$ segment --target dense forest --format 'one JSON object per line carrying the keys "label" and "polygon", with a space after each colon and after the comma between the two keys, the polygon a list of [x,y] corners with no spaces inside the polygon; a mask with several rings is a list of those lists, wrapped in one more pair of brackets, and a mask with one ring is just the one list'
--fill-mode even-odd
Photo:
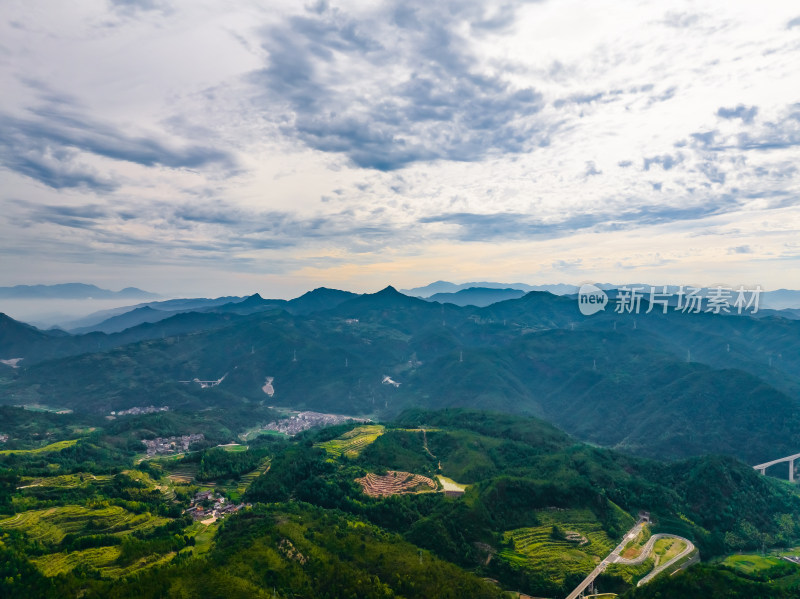
{"label": "dense forest", "polygon": [[[253,298],[170,315],[157,322],[137,324],[117,333],[55,334],[0,316],[0,346],[10,355],[23,358],[16,369],[0,365],[0,403],[50,406],[97,418],[151,403],[187,414],[212,409],[205,416],[225,425],[228,441],[240,432],[235,422],[250,419],[251,427],[275,419],[266,405],[390,419],[410,408],[435,409],[461,407],[539,416],[586,441],[661,460],[724,453],[755,464],[793,453],[800,442],[800,414],[795,399],[800,391],[800,321],[789,318],[646,312],[636,319],[610,311],[587,318],[580,314],[573,299],[537,292],[482,307],[440,304],[406,296],[389,287],[377,293],[358,296],[326,289],[313,290],[294,303]],[[272,396],[262,389],[271,378]],[[220,383],[200,386],[194,380]],[[382,383],[386,375],[398,385]]]}
{"label": "dense forest", "polygon": [[[609,568],[596,582],[603,589],[636,597],[675,595],[701,575],[710,593],[741,592],[756,596],[766,588],[790,598],[800,586],[799,566],[769,562],[760,573],[749,572],[728,556],[784,550],[800,544],[800,497],[792,485],[761,475],[735,458],[714,455],[664,463],[582,443],[540,419],[483,411],[452,409],[437,411],[410,410],[380,425],[346,424],[303,432],[293,437],[271,434],[253,436],[246,444],[230,442],[230,428],[237,425],[235,412],[198,419],[190,412],[155,413],[102,421],[70,415],[62,421],[43,419],[42,440],[31,439],[32,448],[0,451],[0,548],[4,557],[3,597],[177,597],[197,595],[228,597],[308,596],[321,597],[499,597],[512,591],[551,597],[565,596],[634,524],[641,510],[650,513],[649,533],[675,534],[691,540],[705,564],[634,590],[633,584],[653,566]],[[204,439],[185,452],[145,457],[143,440],[177,435],[203,425]],[[369,496],[359,480],[400,480],[409,473],[430,479],[438,489]],[[30,431],[35,414],[18,408],[4,408],[20,431]],[[437,481],[444,475],[464,492],[447,496]],[[576,547],[567,532],[587,540]]]}

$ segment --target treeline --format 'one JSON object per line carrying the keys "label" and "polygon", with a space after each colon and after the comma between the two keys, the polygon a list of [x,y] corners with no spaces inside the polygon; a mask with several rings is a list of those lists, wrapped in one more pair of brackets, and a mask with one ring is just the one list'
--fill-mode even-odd
{"label": "treeline", "polygon": [[620,599],[661,599],[665,598],[698,599],[800,599],[800,588],[797,583],[790,588],[750,580],[715,566],[700,564],[674,576],[662,576],[639,588],[633,589],[622,595]]}
{"label": "treeline", "polygon": [[[483,480],[502,475],[550,482],[581,498],[590,496],[589,488],[633,514],[643,509],[651,512],[659,529],[693,538],[704,556],[774,545],[788,545],[800,538],[800,497],[775,480],[761,476],[748,465],[732,457],[708,456],[673,462],[662,462],[635,457],[611,450],[575,443],[537,419],[462,410],[446,410],[437,412],[409,412],[400,419],[403,425],[441,426],[450,432],[455,426],[481,434],[473,438],[465,437],[458,443],[458,432],[428,433],[429,448],[459,482],[473,482],[465,478],[476,472],[474,464],[482,460]],[[379,446],[392,442],[392,435],[385,434],[361,455],[366,460]],[[481,451],[469,453],[475,446],[481,446]],[[495,439],[492,445],[485,437]]]}
{"label": "treeline", "polygon": [[6,468],[0,468],[0,513],[13,513],[12,498],[20,479],[16,471]]}
{"label": "treeline", "polygon": [[4,599],[30,599],[34,597],[38,599],[57,599],[62,591],[58,588],[55,580],[44,576],[32,565],[25,554],[14,548],[0,542],[0,596]]}
{"label": "treeline", "polygon": [[221,448],[212,448],[192,453],[182,458],[181,463],[195,463],[199,465],[196,479],[200,481],[212,481],[236,479],[242,475],[254,470],[269,453],[268,448],[252,448],[245,451],[227,451]]}
{"label": "treeline", "polygon": [[272,457],[269,474],[255,479],[248,489],[244,497],[246,501],[267,503],[287,501],[291,498],[295,498],[326,507],[338,507],[338,503],[345,501],[346,493],[338,493],[333,506],[325,497],[326,493],[322,490],[336,483],[331,480],[336,471],[335,465],[329,460],[326,452],[322,449],[313,447],[310,442],[290,445],[285,447]]}
{"label": "treeline", "polygon": [[[304,501],[321,507],[338,509],[403,535],[405,539],[463,567],[477,569],[487,556],[475,543],[499,546],[502,531],[539,524],[534,510],[551,507],[590,509],[611,538],[619,538],[631,524],[614,504],[633,515],[642,509],[652,512],[655,530],[691,537],[705,557],[776,542],[787,543],[800,537],[795,523],[800,519],[800,498],[733,458],[711,457],[671,463],[656,462],[574,443],[547,425],[525,429],[520,418],[493,415],[472,420],[470,414],[452,410],[452,419],[468,430],[449,429],[450,414],[415,414],[402,421],[405,426],[434,425],[444,430],[426,433],[429,448],[447,468],[454,468],[456,481],[474,483],[463,500],[451,500],[440,494],[404,495],[380,499],[367,498],[353,479],[381,467],[418,472],[430,472],[431,458],[424,450],[421,432],[389,430],[364,450],[359,458],[334,462],[309,439],[276,452],[268,475],[255,480],[245,498],[253,502]],[[532,573],[511,567],[500,559],[493,559],[483,573],[515,588],[545,596],[561,594],[574,581],[565,581],[563,588]],[[482,476],[477,476],[476,463],[481,465]],[[458,474],[477,477],[462,480]]]}
{"label": "treeline", "polygon": [[27,410],[23,408],[5,405],[0,405],[0,432],[9,435],[9,439],[0,446],[2,450],[35,449],[54,442],[75,437],[75,430],[84,427],[101,425],[102,418],[98,415],[80,414],[58,414],[50,412]]}
{"label": "treeline", "polygon": [[498,587],[418,549],[398,536],[347,516],[301,503],[291,503],[277,506],[260,506],[225,521],[219,532],[214,549],[204,560],[176,560],[170,566],[148,570],[126,580],[109,583],[85,582],[87,599],[146,599],[168,597],[203,597],[214,599],[313,597],[317,599],[337,599],[355,597],[362,599],[387,599],[400,596],[410,599],[460,599],[467,597],[478,599],[499,599],[507,597]]}
{"label": "treeline", "polygon": [[[482,481],[469,490],[465,500],[451,500],[442,494],[398,495],[380,499],[366,497],[353,479],[366,473],[361,466],[348,464],[341,468],[329,460],[326,452],[309,444],[292,445],[273,457],[269,474],[255,480],[245,495],[247,501],[268,503],[292,500],[307,502],[324,508],[341,510],[382,528],[400,534],[408,541],[462,567],[479,570],[487,555],[476,543],[498,546],[500,532],[518,527],[538,525],[535,509],[557,505],[567,507],[589,507],[613,536],[622,534],[626,528],[619,518],[619,510],[614,510],[604,495],[581,479],[571,482],[553,482],[506,476],[501,476]],[[564,589],[530,573],[514,572],[504,567],[499,560],[492,560],[491,566],[482,573],[531,591],[561,593]]]}
{"label": "treeline", "polygon": [[[530,419],[453,410],[435,413],[413,412],[402,417],[403,429],[426,427],[427,431],[389,429],[356,458],[333,459],[314,444],[348,430],[310,431],[290,441],[272,437],[255,440],[246,452],[212,448],[190,454],[184,460],[197,462],[200,480],[231,480],[253,470],[266,456],[270,456],[270,473],[255,479],[243,498],[256,507],[224,520],[213,550],[201,560],[190,559],[193,539],[185,531],[191,520],[178,516],[181,508],[135,477],[117,472],[110,480],[69,490],[76,503],[99,500],[140,513],[147,511],[175,518],[163,526],[127,535],[121,540],[91,527],[63,538],[59,552],[119,545],[123,567],[148,555],[178,552],[171,564],[135,574],[124,581],[99,581],[99,572],[83,566],[54,582],[62,596],[73,596],[79,587],[86,597],[269,597],[274,586],[276,596],[352,597],[501,597],[500,591],[453,565],[499,581],[505,587],[540,596],[561,596],[579,581],[568,578],[561,585],[496,556],[487,562],[487,547],[501,548],[503,531],[540,524],[536,510],[550,507],[588,509],[612,539],[620,537],[640,508],[652,512],[655,531],[673,532],[692,539],[706,558],[726,551],[775,542],[788,543],[800,537],[800,498],[732,458],[699,458],[675,463],[659,463],[577,443],[546,424]],[[454,480],[472,483],[462,499],[451,499],[440,493],[371,498],[363,494],[355,478],[384,468],[435,473],[440,462]],[[709,571],[706,597],[795,597],[790,594],[764,594],[764,584],[713,568]],[[98,434],[78,443],[95,447],[73,451],[107,451],[122,463],[131,458],[124,448],[115,447]],[[20,550],[32,556],[54,550],[25,541],[5,544],[11,560],[21,572]],[[51,490],[34,487],[18,493],[16,501],[28,499],[41,505],[57,500]],[[0,471],[0,496],[13,493],[17,470]],[[679,587],[664,586],[660,597],[694,597]],[[162,472],[157,465],[140,465],[157,478]],[[47,585],[33,596],[50,597]],[[630,599],[658,596],[631,594]],[[30,585],[42,582],[33,576]]]}
{"label": "treeline", "polygon": [[97,431],[80,440],[75,444],[56,451],[44,453],[25,453],[17,452],[0,456],[0,468],[10,469],[28,476],[50,476],[54,474],[66,474],[84,472],[95,474],[110,474],[133,465],[133,451],[116,446],[101,432]]}
{"label": "treeline", "polygon": [[85,504],[90,502],[111,505],[117,505],[137,514],[147,512],[164,516],[177,517],[181,512],[180,506],[165,502],[161,492],[124,473],[119,473],[107,480],[95,480],[89,479],[83,482],[84,474],[75,475],[81,478],[81,484],[73,486],[58,486],[34,485],[17,491],[16,507],[20,511],[69,504]]}

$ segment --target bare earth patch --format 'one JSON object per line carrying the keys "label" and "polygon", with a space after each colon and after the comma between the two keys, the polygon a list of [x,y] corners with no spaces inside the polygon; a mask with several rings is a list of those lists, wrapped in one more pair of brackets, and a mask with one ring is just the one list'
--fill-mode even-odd
{"label": "bare earth patch", "polygon": [[367,495],[374,497],[406,493],[410,493],[430,491],[435,491],[437,487],[436,483],[431,479],[427,477],[411,473],[399,471],[388,471],[386,475],[380,476],[369,472],[365,477],[355,479],[362,487]]}

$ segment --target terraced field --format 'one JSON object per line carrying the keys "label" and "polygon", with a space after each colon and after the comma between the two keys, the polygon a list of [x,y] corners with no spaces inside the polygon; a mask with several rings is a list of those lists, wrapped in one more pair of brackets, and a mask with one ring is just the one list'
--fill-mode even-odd
{"label": "terraced field", "polygon": [[763,581],[771,580],[776,586],[786,589],[796,589],[800,583],[800,567],[796,564],[784,560],[778,555],[791,556],[797,556],[800,548],[793,548],[777,555],[739,554],[730,555],[718,562],[721,566],[747,578]]}
{"label": "terraced field", "polygon": [[385,427],[381,425],[366,425],[359,426],[339,437],[329,441],[317,444],[316,446],[321,447],[327,451],[332,456],[338,458],[343,455],[349,458],[357,457],[364,448],[373,442],[381,435],[385,432]]}
{"label": "terraced field", "polygon": [[176,460],[160,460],[159,463],[161,463],[169,474],[168,477],[172,482],[177,483],[190,484],[195,478],[198,472],[199,464],[195,463],[180,463]]}
{"label": "terraced field", "polygon": [[76,444],[81,439],[73,439],[69,440],[65,440],[56,442],[39,448],[24,450],[4,450],[0,451],[0,455],[7,455],[20,453],[21,454],[35,454],[42,453],[57,452]]}
{"label": "terraced field", "polygon": [[[500,558],[518,566],[544,575],[560,585],[569,574],[587,575],[617,544],[609,537],[590,510],[542,510],[535,513],[542,524],[536,527],[522,528],[504,532],[504,540],[509,546],[498,554]],[[553,534],[554,525],[565,533],[576,532],[590,541],[582,546],[578,543],[555,538]]]}
{"label": "terraced field", "polygon": [[23,489],[33,487],[55,487],[67,489],[90,486],[89,485],[107,481],[113,478],[109,475],[96,475],[88,473],[71,474],[48,477],[31,477],[22,479],[18,488]]}
{"label": "terraced field", "polygon": [[110,566],[120,555],[119,546],[94,548],[78,551],[56,553],[35,558],[31,560],[40,571],[47,576],[55,576],[69,571],[82,564],[97,569]]}
{"label": "terraced field", "polygon": [[171,482],[167,484],[160,483],[153,479],[149,474],[136,470],[126,470],[122,472],[135,480],[136,480],[146,485],[148,489],[154,489],[161,492],[165,500],[170,501],[175,499],[176,495]]}
{"label": "terraced field", "polygon": [[269,468],[270,462],[270,458],[264,458],[256,469],[249,473],[242,476],[239,480],[236,490],[240,495],[244,493],[252,482],[259,476],[265,473]]}
{"label": "terraced field", "polygon": [[264,458],[254,470],[241,476],[238,480],[232,481],[226,484],[217,483],[212,485],[209,483],[197,483],[200,490],[211,490],[215,488],[223,490],[233,502],[239,502],[249,486],[257,477],[269,470],[270,458]]}
{"label": "terraced field", "polygon": [[19,530],[26,533],[32,539],[48,543],[60,543],[67,533],[99,534],[110,534],[121,535],[136,530],[148,529],[168,523],[169,519],[148,514],[134,514],[118,506],[98,507],[90,508],[74,505],[37,510],[31,510],[0,521],[0,530]]}
{"label": "terraced field", "polygon": [[56,553],[35,558],[31,560],[40,571],[47,576],[55,576],[69,571],[80,565],[86,566],[97,569],[105,576],[117,578],[144,568],[167,562],[174,556],[174,552],[163,555],[152,555],[141,559],[130,565],[122,567],[116,563],[121,553],[118,546],[94,548],[77,551]]}
{"label": "terraced field", "polygon": [[355,479],[362,487],[367,495],[374,497],[407,493],[428,492],[437,490],[437,484],[431,479],[427,477],[411,473],[398,471],[389,471],[386,475],[380,476],[369,472],[365,477]]}

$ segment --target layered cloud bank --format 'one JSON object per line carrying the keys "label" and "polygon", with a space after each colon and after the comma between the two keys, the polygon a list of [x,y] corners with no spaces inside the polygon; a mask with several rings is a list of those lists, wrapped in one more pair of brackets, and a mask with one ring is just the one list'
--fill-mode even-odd
{"label": "layered cloud bank", "polygon": [[193,283],[195,291],[245,293],[264,288],[289,296],[318,282],[365,290],[391,282],[406,287],[445,276],[452,279],[498,278],[534,282],[621,279],[680,284],[751,283],[773,288],[800,286],[789,274],[798,265],[800,108],[794,66],[800,58],[800,11],[790,2],[764,9],[747,2],[673,2],[632,6],[611,2],[342,2],[246,4],[116,0],[42,7],[18,3],[0,8],[0,224],[3,284],[86,279],[113,286],[132,284],[169,293]]}

